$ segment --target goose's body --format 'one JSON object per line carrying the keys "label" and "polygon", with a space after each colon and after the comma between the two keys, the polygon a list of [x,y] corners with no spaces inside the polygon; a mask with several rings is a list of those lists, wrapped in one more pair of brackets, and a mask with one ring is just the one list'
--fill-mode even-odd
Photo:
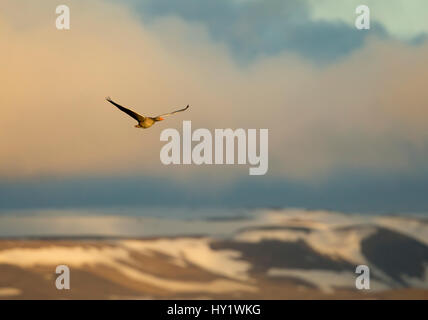
{"label": "goose's body", "polygon": [[120,110],[124,112],[133,118],[138,121],[138,124],[134,126],[137,128],[141,128],[145,129],[150,127],[157,122],[161,121],[165,119],[163,117],[187,110],[189,107],[189,105],[182,109],[174,111],[170,113],[164,114],[154,117],[143,116],[114,102],[114,101],[109,98],[111,97],[107,97],[106,100],[114,105]]}
{"label": "goose's body", "polygon": [[148,128],[152,126],[156,121],[160,121],[164,119],[158,120],[157,120],[154,118],[149,117],[145,117],[143,121],[140,121],[136,127],[141,128]]}

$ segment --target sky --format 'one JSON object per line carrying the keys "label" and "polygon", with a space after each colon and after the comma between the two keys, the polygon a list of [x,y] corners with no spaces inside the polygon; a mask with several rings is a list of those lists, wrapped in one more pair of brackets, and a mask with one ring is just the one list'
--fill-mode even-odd
{"label": "sky", "polygon": [[[2,106],[0,110],[0,209],[21,208],[131,205],[204,206],[289,206],[356,211],[427,211],[428,164],[427,91],[428,21],[424,16],[428,6],[426,1],[377,0],[364,2],[371,10],[371,30],[357,30],[354,25],[359,1],[307,0],[220,0],[216,1],[130,0],[63,1],[71,10],[71,29],[60,31],[55,28],[57,1],[5,0],[0,3],[0,50],[0,99]],[[197,166],[164,166],[159,159],[159,152],[164,143],[158,139],[163,128],[177,128],[180,132],[183,120],[192,120],[192,128],[269,128],[269,172],[263,176],[248,176],[248,166],[237,165]],[[143,114],[156,115],[190,103],[191,109],[147,130],[134,129],[134,122],[105,101],[105,95]]]}

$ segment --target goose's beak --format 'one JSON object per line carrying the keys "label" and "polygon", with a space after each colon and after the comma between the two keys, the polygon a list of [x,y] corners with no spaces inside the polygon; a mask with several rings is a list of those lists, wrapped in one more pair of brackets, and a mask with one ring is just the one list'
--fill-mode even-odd
{"label": "goose's beak", "polygon": [[165,119],[161,117],[160,118],[159,116],[159,121],[161,121]]}

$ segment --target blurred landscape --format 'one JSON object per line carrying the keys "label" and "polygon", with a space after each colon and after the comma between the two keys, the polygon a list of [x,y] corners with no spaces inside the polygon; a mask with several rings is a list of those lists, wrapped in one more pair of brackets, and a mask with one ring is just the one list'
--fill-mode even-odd
{"label": "blurred landscape", "polygon": [[[0,216],[0,298],[5,299],[428,299],[428,220],[425,216],[374,215],[355,215],[324,211],[309,211],[297,209],[238,211],[229,216],[221,215],[198,219],[188,214],[177,218],[83,214],[75,215],[68,213],[43,214]],[[57,290],[55,286],[55,267],[64,263],[70,268],[71,290]],[[370,267],[370,290],[355,289],[356,265],[364,264]],[[57,227],[50,230],[47,220]],[[8,231],[18,236],[7,236]]]}
{"label": "blurred landscape", "polygon": [[[0,0],[0,84],[0,153],[0,299],[428,299],[428,92],[427,88],[428,68],[428,0],[366,0],[364,4],[371,10],[370,29],[356,29],[358,0],[219,0],[210,2],[193,0],[74,0],[62,5],[56,0]],[[179,131],[183,161],[186,153],[184,121],[191,121],[193,133],[202,128],[213,134],[218,129],[268,129],[268,170],[265,175],[249,176],[250,158],[238,165],[164,165],[160,159],[163,130],[175,129]],[[142,115],[154,116],[190,105],[190,109],[146,130],[134,129],[135,121],[104,100],[107,95]],[[71,290],[56,290],[56,266],[67,265],[71,272]],[[357,265],[370,267],[370,290],[358,290],[355,285]],[[70,29],[57,29],[58,13],[58,6],[69,8]],[[211,143],[203,152],[206,159],[228,156]],[[200,143],[192,133],[191,154]],[[232,147],[239,161],[240,148],[237,142]]]}

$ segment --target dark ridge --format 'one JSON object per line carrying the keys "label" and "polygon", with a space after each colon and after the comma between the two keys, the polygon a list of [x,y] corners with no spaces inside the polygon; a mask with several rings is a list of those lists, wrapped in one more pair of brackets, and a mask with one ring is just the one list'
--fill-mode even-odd
{"label": "dark ridge", "polygon": [[395,280],[404,285],[402,277],[404,275],[421,278],[425,276],[425,267],[428,263],[428,246],[410,237],[395,231],[384,228],[378,228],[376,233],[364,239],[361,244],[362,252],[367,259]]}
{"label": "dark ridge", "polygon": [[211,248],[215,250],[227,249],[236,250],[242,253],[241,258],[251,263],[253,272],[265,272],[271,268],[288,268],[311,269],[321,269],[333,271],[351,270],[355,270],[355,265],[348,262],[342,259],[332,259],[317,252],[310,247],[306,242],[301,240],[294,242],[289,242],[273,240],[266,240],[256,243],[236,242],[227,240],[210,243]]}

